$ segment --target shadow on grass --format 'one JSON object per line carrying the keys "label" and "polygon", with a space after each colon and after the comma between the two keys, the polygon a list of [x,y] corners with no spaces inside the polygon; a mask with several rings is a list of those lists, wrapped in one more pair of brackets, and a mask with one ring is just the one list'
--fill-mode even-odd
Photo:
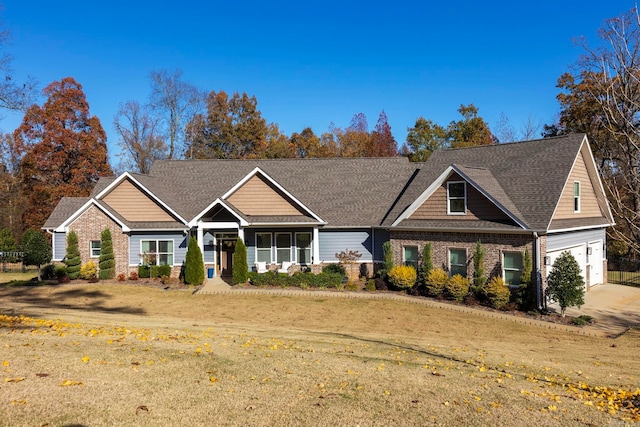
{"label": "shadow on grass", "polygon": [[111,297],[108,293],[98,290],[81,287],[60,287],[56,285],[36,284],[24,286],[14,286],[0,285],[0,313],[3,301],[28,305],[24,308],[33,311],[35,309],[62,309],[126,314],[143,315],[147,312],[142,307],[124,306],[108,306],[108,301]]}

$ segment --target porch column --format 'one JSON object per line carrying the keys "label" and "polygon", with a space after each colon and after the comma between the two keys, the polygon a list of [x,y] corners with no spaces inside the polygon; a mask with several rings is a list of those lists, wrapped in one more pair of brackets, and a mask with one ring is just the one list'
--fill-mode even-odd
{"label": "porch column", "polygon": [[243,228],[239,226],[238,229],[238,238],[242,239],[243,243],[246,245],[244,237],[244,230]]}
{"label": "porch column", "polygon": [[317,265],[320,261],[319,256],[319,231],[318,227],[314,227],[313,230],[313,235],[312,256],[312,263]]}
{"label": "porch column", "polygon": [[197,227],[197,242],[201,252],[203,259],[203,264],[204,262],[204,232],[202,226],[203,225],[199,223]]}

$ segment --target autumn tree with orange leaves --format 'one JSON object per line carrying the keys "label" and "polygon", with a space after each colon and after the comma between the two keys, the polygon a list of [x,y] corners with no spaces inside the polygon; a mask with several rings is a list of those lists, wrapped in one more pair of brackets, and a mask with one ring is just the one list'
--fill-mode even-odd
{"label": "autumn tree with orange leaves", "polygon": [[21,183],[25,208],[23,219],[25,229],[39,229],[62,197],[67,196],[83,197],[89,195],[100,176],[106,176],[111,174],[107,153],[106,135],[98,118],[89,114],[89,106],[81,85],[72,78],[68,77],[49,85],[42,91],[47,98],[42,107],[35,104],[28,108],[21,124],[14,132],[15,148],[21,158],[18,174]]}

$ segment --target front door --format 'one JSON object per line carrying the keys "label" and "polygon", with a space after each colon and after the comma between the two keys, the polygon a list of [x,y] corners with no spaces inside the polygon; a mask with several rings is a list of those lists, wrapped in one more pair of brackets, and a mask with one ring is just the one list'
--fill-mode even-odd
{"label": "front door", "polygon": [[218,261],[217,265],[219,266],[220,270],[221,276],[231,276],[232,274],[233,259],[235,250],[236,239],[224,239],[224,238],[217,241],[218,245],[217,249]]}

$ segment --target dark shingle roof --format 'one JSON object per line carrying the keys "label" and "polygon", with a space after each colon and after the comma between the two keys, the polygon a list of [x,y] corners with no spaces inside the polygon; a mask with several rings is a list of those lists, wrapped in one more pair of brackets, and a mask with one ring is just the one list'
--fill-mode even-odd
{"label": "dark shingle roof", "polygon": [[402,157],[392,158],[349,158],[258,160],[209,160],[155,161],[147,181],[142,183],[186,219],[191,220],[217,198],[221,197],[257,167],[267,174],[305,206],[318,215],[331,226],[378,226],[391,205],[417,167]]}
{"label": "dark shingle roof", "polygon": [[90,199],[87,197],[63,197],[56,206],[45,222],[42,228],[45,229],[55,229],[63,223]]}
{"label": "dark shingle roof", "polygon": [[[451,165],[468,168],[482,168],[489,171],[497,184],[503,189],[504,193],[501,203],[506,207],[511,203],[513,209],[519,211],[519,218],[530,228],[536,230],[546,230],[549,225],[560,196],[585,136],[583,133],[564,136],[517,143],[500,144],[470,148],[436,151],[417,175],[405,193],[394,206],[384,225],[389,225],[433,182]],[[491,179],[484,179],[485,184],[496,185],[490,183]]]}

